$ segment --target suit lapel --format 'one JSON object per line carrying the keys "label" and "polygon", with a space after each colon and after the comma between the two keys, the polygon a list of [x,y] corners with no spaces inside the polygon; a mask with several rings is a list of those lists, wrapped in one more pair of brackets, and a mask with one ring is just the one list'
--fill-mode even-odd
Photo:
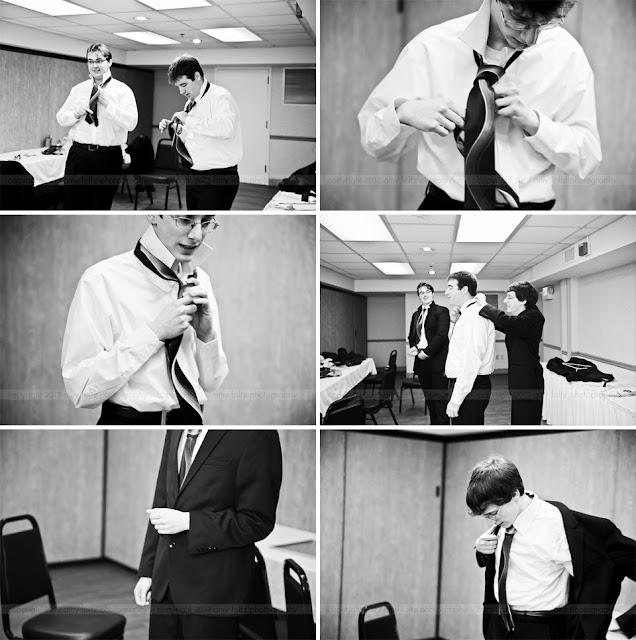
{"label": "suit lapel", "polygon": [[225,434],[226,430],[212,430],[207,432],[206,436],[197,453],[186,477],[179,491],[179,493],[185,489],[199,469],[203,463]]}

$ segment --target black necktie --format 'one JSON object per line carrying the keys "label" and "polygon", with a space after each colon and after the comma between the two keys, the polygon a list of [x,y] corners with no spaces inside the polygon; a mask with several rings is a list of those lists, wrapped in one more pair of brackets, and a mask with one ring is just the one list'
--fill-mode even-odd
{"label": "black necktie", "polygon": [[[180,122],[177,118],[173,118],[171,126],[167,128],[172,141],[173,145],[180,157],[182,165],[185,169],[192,167],[193,161],[191,156],[186,146],[176,132]],[[196,100],[188,103],[185,108],[186,113],[189,113],[197,103]],[[203,98],[211,86],[209,81],[201,97]]]}
{"label": "black necktie", "polygon": [[109,83],[113,76],[111,76],[100,86],[94,81],[89,102],[89,107],[93,112],[93,114],[87,113],[86,112],[85,119],[88,124],[95,124],[96,128],[99,124],[97,115],[98,97],[98,92],[100,88],[102,89]]}
{"label": "black necktie", "polygon": [[506,531],[501,551],[500,557],[498,579],[499,609],[499,613],[502,618],[507,631],[514,631],[515,627],[507,597],[506,588],[506,583],[509,567],[509,561],[510,549],[515,531],[514,526]]}
{"label": "black necktie", "polygon": [[196,441],[202,430],[198,430],[192,433],[187,433],[186,440],[179,469],[178,479],[179,483],[179,487],[181,487],[190,469],[192,462],[194,449],[196,445]]}
{"label": "black necktie", "polygon": [[[202,424],[202,412],[192,385],[183,372],[177,360],[177,356],[183,335],[165,340],[168,357],[169,369],[181,409],[184,415],[183,424]],[[147,251],[139,240],[133,254],[149,269],[163,279],[179,283],[179,298],[185,286],[173,271]]]}
{"label": "black necktie", "polygon": [[504,67],[485,64],[481,55],[473,51],[478,71],[467,101],[464,134],[464,140],[460,138],[461,130],[457,128],[454,133],[459,150],[464,155],[465,185],[464,209],[474,210],[497,209],[496,189],[506,192],[519,206],[519,199],[516,193],[495,170],[495,139],[494,130],[496,109],[493,85],[502,78],[509,66],[521,55],[522,51],[515,51]]}

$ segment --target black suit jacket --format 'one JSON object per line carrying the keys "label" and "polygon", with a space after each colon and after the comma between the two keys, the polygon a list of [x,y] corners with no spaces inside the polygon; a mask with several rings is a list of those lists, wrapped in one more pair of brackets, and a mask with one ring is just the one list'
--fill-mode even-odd
{"label": "black suit jacket", "polygon": [[[636,542],[622,534],[618,528],[609,520],[573,511],[562,503],[547,501],[559,509],[563,519],[565,531],[572,559],[574,576],[570,583],[568,610],[568,638],[591,640],[604,640],[611,621],[613,608],[620,593],[623,577],[636,581]],[[490,615],[497,615],[493,583],[495,575],[495,554],[485,555],[477,552],[477,563],[486,567],[483,631],[486,636]]]}
{"label": "black suit jacket", "polygon": [[[423,360],[415,357],[414,368],[416,375],[421,371],[444,371],[448,350],[448,335],[450,324],[449,310],[432,302],[429,309],[424,325],[424,330],[428,345],[423,351],[429,357]],[[416,328],[421,311],[421,305],[412,315],[409,333],[409,347],[417,346],[418,342]]]}
{"label": "black suit jacket", "polygon": [[213,605],[212,614],[240,616],[250,597],[254,578],[254,543],[264,538],[273,530],[282,476],[282,459],[279,439],[277,431],[239,431],[209,430],[180,490],[178,484],[177,450],[182,431],[169,431],[166,436],[152,507],[166,507],[190,513],[190,529],[175,535],[160,535],[149,521],[138,576],[152,577],[151,594],[154,602],[162,600],[168,587],[175,604]]}
{"label": "black suit jacket", "polygon": [[510,392],[513,398],[527,399],[528,395],[534,396],[531,391],[535,390],[543,391],[544,387],[543,372],[539,356],[539,347],[545,320],[542,314],[536,306],[529,307],[517,316],[508,316],[502,311],[491,305],[486,304],[480,311],[480,315],[492,321],[496,329],[506,334],[505,341],[508,353],[508,380]]}

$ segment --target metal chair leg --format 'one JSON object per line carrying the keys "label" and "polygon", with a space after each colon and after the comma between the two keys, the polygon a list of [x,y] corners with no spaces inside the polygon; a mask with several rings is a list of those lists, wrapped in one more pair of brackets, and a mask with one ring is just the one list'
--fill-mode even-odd
{"label": "metal chair leg", "polygon": [[398,425],[397,421],[395,417],[390,404],[386,406],[387,407],[393,419],[395,424]]}
{"label": "metal chair leg", "polygon": [[178,199],[179,209],[183,208],[182,207],[181,199],[180,194],[180,190],[178,180],[177,178],[176,185]]}
{"label": "metal chair leg", "polygon": [[413,393],[413,389],[411,387],[410,391],[412,399],[412,403],[413,405],[415,404],[414,399]]}
{"label": "metal chair leg", "polygon": [[402,386],[400,390],[399,401],[399,411],[401,414],[402,410],[402,396],[404,389]]}

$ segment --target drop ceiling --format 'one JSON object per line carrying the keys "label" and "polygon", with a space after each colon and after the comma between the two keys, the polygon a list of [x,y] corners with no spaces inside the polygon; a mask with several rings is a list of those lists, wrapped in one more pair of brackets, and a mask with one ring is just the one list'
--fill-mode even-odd
{"label": "drop ceiling", "polygon": [[[284,0],[209,0],[210,6],[197,8],[157,11],[136,0],[71,0],[74,4],[90,9],[96,13],[84,15],[54,17],[0,1],[0,31],[2,21],[93,42],[102,42],[113,48],[126,51],[145,50],[149,47],[119,36],[114,36],[115,32],[148,30],[178,41],[175,45],[152,46],[153,49],[182,51],[184,47],[204,49],[234,49],[284,47],[306,47],[315,46],[315,35],[306,20],[297,18],[295,10],[295,2]],[[203,28],[244,27],[257,34],[263,41],[238,43],[223,43],[199,31]],[[148,17],[147,21],[136,21],[137,16]],[[191,42],[197,37],[203,41],[196,45]]]}
{"label": "drop ceiling", "polygon": [[[453,262],[485,262],[485,266],[477,277],[484,279],[511,279],[622,217],[615,215],[527,215],[504,243],[458,243],[456,238],[461,215],[412,214],[408,215],[381,215],[393,238],[391,242],[343,242],[325,228],[321,227],[320,257],[321,265],[355,280],[431,278],[429,271],[432,265],[437,277],[446,278]],[[405,276],[387,276],[373,266],[372,262],[393,262],[409,262],[416,275]],[[425,253],[420,249],[425,245],[435,250]]]}

